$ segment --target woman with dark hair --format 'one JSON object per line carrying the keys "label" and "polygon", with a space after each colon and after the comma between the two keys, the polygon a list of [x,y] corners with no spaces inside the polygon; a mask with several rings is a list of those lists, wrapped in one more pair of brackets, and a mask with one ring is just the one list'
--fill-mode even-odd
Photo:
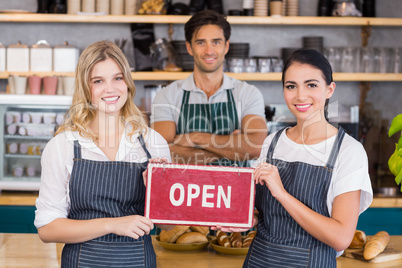
{"label": "woman with dark hair", "polygon": [[[359,214],[368,208],[372,200],[372,190],[368,170],[367,155],[362,145],[343,130],[334,127],[324,118],[324,107],[327,100],[333,95],[335,88],[330,65],[324,56],[314,50],[299,50],[288,59],[283,70],[282,79],[286,104],[298,121],[294,127],[288,127],[271,134],[265,140],[259,159],[259,163],[254,172],[256,187],[255,205],[259,213],[257,228],[258,232],[249,250],[243,267],[336,267],[336,259],[349,245],[355,233]],[[233,229],[228,231],[240,231]]]}

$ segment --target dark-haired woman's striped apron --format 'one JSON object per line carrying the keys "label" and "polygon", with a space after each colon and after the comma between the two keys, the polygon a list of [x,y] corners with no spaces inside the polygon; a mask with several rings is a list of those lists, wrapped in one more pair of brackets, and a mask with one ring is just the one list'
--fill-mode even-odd
{"label": "dark-haired woman's striped apron", "polygon": [[[243,267],[287,267],[332,268],[336,267],[336,251],[332,248],[316,239],[309,234],[296,222],[276,199],[271,194],[268,188],[264,185],[256,185],[256,207],[259,212],[258,233],[251,246],[245,261]],[[327,206],[326,200],[333,170],[345,132],[341,127],[336,137],[336,141],[333,147],[328,160],[326,166],[316,166],[301,162],[286,162],[282,160],[273,158],[273,153],[280,136],[284,129],[280,130],[274,137],[267,154],[267,163],[275,165],[278,169],[284,188],[293,196],[313,210],[327,217],[330,216]]]}
{"label": "dark-haired woman's striped apron", "polygon": [[[227,97],[227,102],[213,103],[189,104],[190,91],[184,90],[179,118],[176,131],[177,135],[185,133],[199,132],[210,133],[220,135],[230,135],[235,129],[240,129],[235,100],[231,89],[226,89]],[[236,159],[239,161],[234,161],[226,158],[222,158],[209,164],[213,165],[230,166],[235,164],[240,167],[248,166],[248,161],[242,161],[245,159]]]}
{"label": "dark-haired woman's striped apron", "polygon": [[[99,218],[121,217],[132,215],[144,215],[145,189],[142,173],[146,168],[148,161],[141,163],[135,163],[115,161],[94,161],[81,158],[81,146],[76,140],[74,146],[74,161],[73,170],[69,184],[71,205],[68,217],[69,219],[84,220]],[[74,244],[66,244],[62,253],[61,267],[123,267],[156,267],[156,256],[152,244],[150,235],[146,235],[137,239],[113,234],[109,234],[86,242]],[[149,160],[151,156],[146,147],[141,134],[138,138]]]}

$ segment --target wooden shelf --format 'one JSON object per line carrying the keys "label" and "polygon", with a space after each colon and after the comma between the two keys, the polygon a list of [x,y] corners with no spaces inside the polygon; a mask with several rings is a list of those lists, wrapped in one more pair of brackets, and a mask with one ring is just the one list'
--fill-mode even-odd
{"label": "wooden shelf", "polygon": [[[0,14],[0,22],[22,22],[71,23],[152,23],[163,24],[167,23],[178,24],[185,24],[191,16],[175,15],[123,15],[119,16],[115,15],[82,15],[60,14],[39,14],[33,13],[31,14]],[[250,25],[299,25],[303,26],[307,25],[328,26],[364,26],[368,25],[377,26],[402,26],[402,18],[378,18],[356,17],[322,17],[300,16],[285,16],[281,17],[261,16],[227,16],[228,20],[231,24]]]}
{"label": "wooden shelf", "polygon": [[[351,82],[356,81],[365,81],[369,82],[382,81],[398,82],[402,81],[402,73],[334,73],[334,81],[337,82],[347,81]],[[189,76],[192,72],[132,72],[132,76],[133,80],[142,81],[168,81],[184,79]],[[248,81],[281,81],[281,73],[225,73],[228,75],[239,80]],[[47,76],[74,76],[74,73],[39,72],[0,72],[0,79],[7,79],[9,75],[17,75],[22,76],[37,75],[42,77]]]}

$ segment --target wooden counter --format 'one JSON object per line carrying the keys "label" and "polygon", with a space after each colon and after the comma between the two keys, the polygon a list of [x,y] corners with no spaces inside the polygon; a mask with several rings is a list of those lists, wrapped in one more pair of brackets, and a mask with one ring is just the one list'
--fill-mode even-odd
{"label": "wooden counter", "polygon": [[[0,267],[4,268],[17,267],[60,267],[60,254],[62,247],[58,244],[52,243],[46,244],[42,242],[36,234],[0,234]],[[157,268],[179,268],[183,267],[202,268],[231,268],[242,267],[245,256],[230,256],[217,253],[209,246],[205,249],[199,251],[189,252],[178,252],[166,250],[158,245],[154,240],[154,246],[157,257]],[[337,262],[337,268],[354,268],[358,267],[377,268],[391,268],[402,267],[402,260],[392,261],[378,264],[366,263],[361,261],[342,257],[338,257]],[[394,245],[394,249],[402,251],[402,236],[391,236],[390,245]]]}

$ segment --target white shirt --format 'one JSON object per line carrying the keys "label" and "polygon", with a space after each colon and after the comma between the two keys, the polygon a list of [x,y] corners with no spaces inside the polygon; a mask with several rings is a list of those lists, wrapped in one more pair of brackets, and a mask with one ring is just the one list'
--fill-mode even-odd
{"label": "white shirt", "polygon": [[[345,133],[333,171],[329,188],[326,202],[330,216],[332,213],[332,207],[335,197],[344,193],[361,190],[359,214],[365,211],[371,205],[373,198],[373,193],[370,179],[368,171],[368,160],[367,155],[363,147],[359,142],[349,135]],[[286,131],[283,131],[274,149],[273,158],[280,159],[289,162],[302,162],[319,166],[325,166],[330,155],[333,146],[336,140],[336,135],[320,143],[311,145],[301,144],[296,143],[287,137]],[[259,159],[254,164],[255,168],[260,162],[265,162],[269,147],[276,132],[269,135],[264,142]],[[337,253],[337,257],[341,256],[343,251]]]}
{"label": "white shirt", "polygon": [[[73,167],[73,163],[74,153],[73,149],[75,140],[78,140],[81,147],[82,158],[97,161],[110,161],[99,147],[98,148],[92,140],[83,137],[77,132],[66,131],[57,135],[48,142],[42,154],[41,161],[42,168],[40,192],[36,204],[35,219],[34,224],[38,228],[43,226],[58,218],[67,218],[70,206],[69,189],[69,183]],[[126,128],[121,139],[115,161],[119,161],[141,163],[147,161],[147,156],[138,139],[138,133],[135,133],[130,141],[127,135],[128,128]],[[165,157],[170,160],[170,151],[167,143],[161,135],[152,129],[148,128],[147,134],[143,136],[147,149],[153,158],[161,157]]]}
{"label": "white shirt", "polygon": [[212,96],[208,97],[204,91],[196,87],[194,80],[193,73],[190,76],[183,80],[178,80],[161,89],[156,95],[152,103],[151,122],[168,121],[173,121],[177,125],[180,115],[183,95],[185,90],[191,92],[189,98],[189,104],[208,104],[224,102],[228,102],[226,90],[231,89],[235,101],[240,127],[241,125],[241,121],[245,115],[256,115],[265,118],[265,110],[264,99],[260,91],[254,86],[242,81],[230,77],[225,74],[223,76],[223,82],[221,86]]}
{"label": "white shirt", "polygon": [[[367,155],[363,147],[359,142],[349,135],[345,133],[334,168],[326,201],[329,213],[332,214],[332,206],[334,198],[341,194],[352,191],[361,190],[360,207],[359,212],[361,213],[369,207],[373,199],[373,193],[369,175]],[[302,162],[319,166],[325,166],[330,155],[331,151],[336,139],[336,135],[320,143],[311,145],[301,144],[296,143],[287,137],[286,131],[283,131],[274,150],[273,157],[279,159],[289,162]],[[276,132],[271,134],[265,139],[259,158],[255,163],[256,167],[260,162],[265,162],[269,147]]]}

